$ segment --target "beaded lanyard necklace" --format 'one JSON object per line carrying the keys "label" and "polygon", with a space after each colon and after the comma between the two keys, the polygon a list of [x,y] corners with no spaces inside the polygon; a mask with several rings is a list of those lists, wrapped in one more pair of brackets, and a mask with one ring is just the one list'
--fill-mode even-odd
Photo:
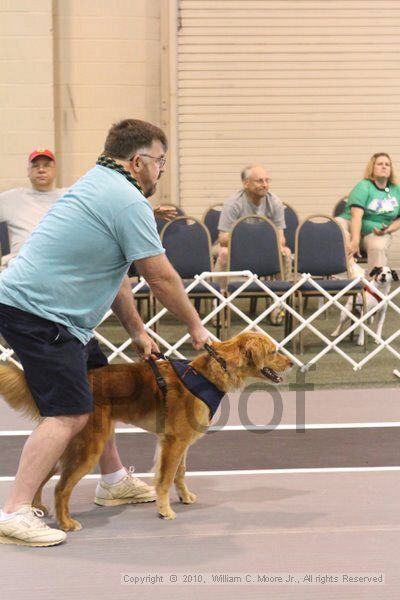
{"label": "beaded lanyard necklace", "polygon": [[100,155],[97,160],[96,164],[116,171],[123,175],[127,180],[143,194],[143,190],[141,188],[139,184],[131,175],[128,171],[124,169],[122,165],[121,165],[116,162],[111,158],[104,155]]}

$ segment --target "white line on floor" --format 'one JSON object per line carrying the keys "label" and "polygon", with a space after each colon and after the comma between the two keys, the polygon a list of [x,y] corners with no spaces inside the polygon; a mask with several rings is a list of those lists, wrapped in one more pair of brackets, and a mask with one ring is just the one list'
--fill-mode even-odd
{"label": "white line on floor", "polygon": [[[382,466],[380,467],[361,467],[319,468],[270,469],[250,470],[211,471],[205,471],[187,472],[185,476],[192,477],[201,477],[224,476],[251,475],[304,474],[329,473],[351,473],[396,472],[400,471],[400,466]],[[135,473],[136,477],[154,477],[154,472]],[[100,479],[100,474],[91,474],[86,476],[82,479]],[[0,482],[10,482],[14,481],[15,477],[0,477]],[[59,479],[59,475],[52,477],[53,481]]]}
{"label": "white line on floor", "polygon": [[[300,424],[272,425],[252,425],[216,426],[209,427],[207,431],[211,432],[222,431],[242,431],[295,430],[303,428],[307,430],[333,429],[360,428],[391,428],[400,427],[400,422],[369,422],[365,423],[347,423],[313,424]],[[0,437],[13,436],[29,436],[33,430],[4,430],[0,432]],[[148,433],[147,431],[137,427],[116,428],[116,433]]]}

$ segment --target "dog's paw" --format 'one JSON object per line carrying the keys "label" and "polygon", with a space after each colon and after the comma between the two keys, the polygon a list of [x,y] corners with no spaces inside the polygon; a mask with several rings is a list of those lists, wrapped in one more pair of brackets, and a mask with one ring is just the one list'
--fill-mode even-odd
{"label": "dog's paw", "polygon": [[197,498],[198,497],[194,494],[190,492],[186,492],[188,493],[184,495],[179,497],[180,501],[184,504],[192,504],[196,502]]}
{"label": "dog's paw", "polygon": [[168,509],[162,513],[160,511],[159,516],[159,518],[166,520],[172,520],[176,518],[176,516],[175,512],[171,509],[170,508]]}
{"label": "dog's paw", "polygon": [[68,519],[68,520],[62,523],[60,523],[60,528],[64,531],[78,531],[82,529],[82,526],[80,522],[74,519]]}
{"label": "dog's paw", "polygon": [[336,329],[335,331],[333,331],[330,335],[330,337],[334,338],[338,337],[339,333]]}

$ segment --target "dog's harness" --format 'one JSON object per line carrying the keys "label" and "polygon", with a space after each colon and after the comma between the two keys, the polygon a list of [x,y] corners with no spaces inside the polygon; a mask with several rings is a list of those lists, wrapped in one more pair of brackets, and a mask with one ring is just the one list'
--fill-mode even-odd
{"label": "dog's harness", "polygon": [[[365,284],[364,284],[363,288],[364,292],[368,293],[370,295],[378,302],[378,304],[382,302],[382,298],[369,286]],[[363,301],[359,302],[356,301],[354,305],[354,314],[359,317],[362,315],[363,305],[364,307]]]}
{"label": "dog's harness", "polygon": [[[161,359],[168,360],[177,376],[189,392],[204,402],[209,407],[211,419],[217,410],[225,393],[219,389],[211,382],[190,365],[190,361],[186,359],[172,359],[158,352],[156,356]],[[159,388],[165,400],[167,390],[167,385],[154,360],[149,359],[148,362],[152,370]],[[214,359],[218,361],[222,368],[226,371],[226,361],[214,351],[210,345],[206,344],[205,348]]]}

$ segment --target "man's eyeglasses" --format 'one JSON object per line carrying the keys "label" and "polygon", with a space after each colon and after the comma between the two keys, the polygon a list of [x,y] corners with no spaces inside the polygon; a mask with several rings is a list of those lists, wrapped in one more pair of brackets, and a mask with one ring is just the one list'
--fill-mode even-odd
{"label": "man's eyeglasses", "polygon": [[251,179],[254,183],[261,184],[265,183],[267,184],[271,182],[271,179],[269,178],[259,178],[257,179]]}
{"label": "man's eyeglasses", "polygon": [[163,156],[159,157],[155,157],[151,155],[142,153],[142,154],[139,155],[142,156],[148,157],[152,159],[157,163],[160,168],[162,168],[165,166],[166,162],[166,157]]}

